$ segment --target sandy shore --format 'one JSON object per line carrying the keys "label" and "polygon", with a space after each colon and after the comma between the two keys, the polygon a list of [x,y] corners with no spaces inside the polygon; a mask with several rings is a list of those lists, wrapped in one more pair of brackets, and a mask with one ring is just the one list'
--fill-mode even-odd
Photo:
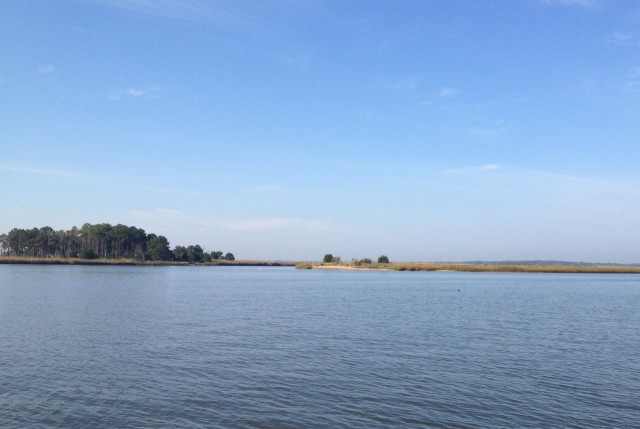
{"label": "sandy shore", "polygon": [[500,272],[523,273],[560,273],[591,274],[640,274],[640,266],[604,265],[495,265],[453,263],[449,264],[445,263],[393,263],[386,266],[382,266],[375,264],[368,266],[357,266],[349,264],[333,265],[328,265],[305,263],[304,268],[323,270],[375,271],[419,271],[442,272]]}
{"label": "sandy shore", "polygon": [[360,271],[393,271],[388,268],[369,268],[363,267],[347,266],[325,265],[313,265],[312,269],[329,270],[337,270]]}

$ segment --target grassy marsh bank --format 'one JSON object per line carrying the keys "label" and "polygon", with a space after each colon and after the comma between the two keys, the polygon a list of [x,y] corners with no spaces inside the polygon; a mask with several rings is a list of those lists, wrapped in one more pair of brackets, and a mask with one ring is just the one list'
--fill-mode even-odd
{"label": "grassy marsh bank", "polygon": [[363,265],[356,265],[352,263],[329,264],[319,263],[313,263],[304,268],[332,270],[382,270],[405,271],[445,271],[468,272],[511,272],[534,273],[583,273],[606,274],[640,274],[640,266],[606,265],[584,265],[580,264],[572,265],[517,265],[477,264],[455,263],[395,263],[381,264],[375,263]]}
{"label": "grassy marsh bank", "polygon": [[190,264],[188,262],[172,261],[141,261],[133,259],[113,259],[109,258],[103,259],[56,258],[40,258],[26,257],[2,256],[0,259],[0,264],[32,264],[55,265],[121,265],[162,266],[177,266],[190,265],[213,266],[294,266],[296,262],[284,261],[273,261],[239,260],[231,261],[225,260],[217,260],[209,262]]}

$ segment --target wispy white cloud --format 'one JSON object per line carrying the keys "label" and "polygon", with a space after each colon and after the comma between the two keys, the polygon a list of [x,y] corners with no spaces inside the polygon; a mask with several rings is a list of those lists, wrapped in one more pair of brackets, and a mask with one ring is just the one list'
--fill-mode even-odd
{"label": "wispy white cloud", "polygon": [[440,89],[438,96],[442,98],[445,97],[451,97],[457,94],[458,92],[455,88],[447,87]]}
{"label": "wispy white cloud", "polygon": [[635,92],[640,91],[640,67],[636,67],[628,70],[626,74],[625,79],[624,90],[627,92]]}
{"label": "wispy white cloud", "polygon": [[180,219],[183,215],[181,211],[173,209],[159,208],[156,208],[148,210],[131,210],[127,211],[127,213],[138,218],[149,220],[153,220],[161,218],[164,219]]}
{"label": "wispy white cloud", "polygon": [[[484,165],[453,168],[445,170],[444,174],[474,173],[483,174],[491,172],[495,173],[497,179],[509,184],[522,183],[526,182],[541,189],[545,189],[546,185],[542,186],[543,183],[553,183],[567,187],[583,189],[587,193],[591,191],[610,192],[632,195],[635,197],[640,197],[640,187],[637,182],[597,177],[588,177],[558,172],[534,169],[530,168],[514,166],[503,166],[493,163],[482,164]],[[552,186],[547,188],[551,190]]]}
{"label": "wispy white cloud", "polygon": [[285,187],[276,185],[259,185],[255,186],[251,186],[247,188],[248,191],[256,193],[267,194],[286,192],[288,190]]}
{"label": "wispy white cloud", "polygon": [[626,45],[630,44],[634,42],[634,33],[630,32],[619,31],[615,31],[614,33],[610,35],[608,39],[611,43],[619,45]]}
{"label": "wispy white cloud", "polygon": [[135,99],[139,98],[150,99],[158,99],[159,87],[151,86],[153,87],[139,88],[130,87],[123,90],[115,91],[110,94],[108,98],[111,101],[116,101],[124,99]]}
{"label": "wispy white cloud", "polygon": [[92,174],[79,171],[50,169],[31,165],[20,165],[0,164],[0,172],[4,172],[47,177],[57,177],[61,178],[99,180],[102,184],[106,183],[114,187],[124,188],[157,193],[183,195],[201,197],[216,197],[220,195],[213,192],[185,189],[166,187],[157,187],[131,184],[126,178],[117,175],[101,174]]}
{"label": "wispy white cloud", "polygon": [[466,130],[466,134],[471,137],[477,139],[486,140],[491,139],[500,135],[508,131],[511,127],[510,123],[503,119],[498,119],[492,123],[487,126],[479,127],[471,127]]}
{"label": "wispy white cloud", "polygon": [[74,171],[70,171],[49,169],[31,166],[20,165],[16,165],[0,164],[0,171],[25,174],[31,175],[35,175],[55,177],[63,177],[74,178],[91,177],[88,175],[80,172]]}
{"label": "wispy white cloud", "polygon": [[488,172],[495,171],[500,169],[500,165],[493,163],[485,164],[478,166],[471,166],[447,169],[444,174],[457,174],[461,173],[480,172]]}
{"label": "wispy white cloud", "polygon": [[219,195],[213,192],[193,190],[167,187],[159,187],[136,185],[124,184],[120,185],[127,188],[150,192],[172,194],[185,195],[205,197],[214,197]]}
{"label": "wispy white cloud", "polygon": [[268,218],[264,219],[251,219],[241,220],[221,221],[219,225],[227,229],[239,231],[268,231],[291,230],[319,230],[328,231],[332,230],[332,224],[322,221],[304,219],[290,218]]}
{"label": "wispy white cloud", "polygon": [[191,213],[187,214],[179,210],[163,208],[155,208],[144,210],[128,210],[127,213],[137,218],[156,221],[179,221],[188,223],[209,229],[213,229],[240,232],[289,232],[293,233],[298,232],[313,233],[343,231],[351,230],[350,226],[323,221],[310,219],[279,217],[273,218],[227,219],[221,219],[217,218],[214,220],[201,218]]}
{"label": "wispy white cloud", "polygon": [[287,19],[297,11],[309,7],[305,2],[293,2],[289,0],[265,1],[235,0],[91,0],[92,2],[128,13],[144,15],[167,20],[197,22],[213,25],[222,29],[240,31],[248,33],[259,33],[268,28],[275,28],[277,23]]}
{"label": "wispy white cloud", "polygon": [[145,95],[145,91],[143,90],[132,88],[130,88],[125,91],[125,93],[126,95],[134,97],[138,97],[144,95]]}
{"label": "wispy white cloud", "polygon": [[385,89],[390,90],[397,92],[413,91],[417,89],[420,83],[425,78],[416,76],[406,76],[397,79],[393,82],[384,86]]}
{"label": "wispy white cloud", "polygon": [[56,68],[54,64],[50,63],[39,67],[34,71],[34,75],[37,76],[44,76],[52,73],[55,72]]}
{"label": "wispy white cloud", "polygon": [[418,103],[421,106],[430,106],[435,104],[444,99],[450,98],[458,95],[458,91],[456,88],[447,86],[442,88],[434,93],[434,94],[423,100]]}

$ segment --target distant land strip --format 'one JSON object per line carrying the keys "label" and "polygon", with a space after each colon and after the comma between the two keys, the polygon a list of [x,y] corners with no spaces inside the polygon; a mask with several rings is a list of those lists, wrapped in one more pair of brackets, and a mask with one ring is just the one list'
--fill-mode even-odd
{"label": "distant land strip", "polygon": [[0,264],[31,264],[54,265],[112,265],[145,266],[191,266],[195,265],[202,266],[286,266],[294,267],[297,262],[287,261],[238,260],[231,261],[225,260],[215,260],[208,262],[203,262],[193,263],[178,261],[144,261],[133,259],[119,259],[107,258],[91,259],[69,258],[59,258],[55,257],[49,258],[43,258],[19,256],[0,256]]}
{"label": "distant land strip", "polygon": [[635,265],[599,264],[567,263],[567,265],[536,265],[527,263],[517,264],[455,263],[375,263],[367,264],[341,263],[297,263],[295,268],[302,269],[343,270],[367,270],[390,271],[444,271],[467,272],[499,272],[522,273],[583,273],[606,274],[640,274],[640,266]]}
{"label": "distant land strip", "polygon": [[117,259],[109,258],[91,259],[69,258],[42,258],[19,256],[0,256],[0,264],[85,265],[160,266],[219,266],[294,267],[300,269],[333,270],[371,271],[411,271],[444,272],[448,271],[459,272],[495,272],[518,273],[588,273],[599,274],[640,274],[640,265],[574,263],[538,265],[529,262],[496,264],[479,262],[475,263],[438,263],[422,262],[406,263],[400,262],[386,263],[356,264],[351,262],[343,263],[330,263],[254,260],[236,260],[232,261],[222,260],[194,263],[175,261],[142,261],[134,259]]}

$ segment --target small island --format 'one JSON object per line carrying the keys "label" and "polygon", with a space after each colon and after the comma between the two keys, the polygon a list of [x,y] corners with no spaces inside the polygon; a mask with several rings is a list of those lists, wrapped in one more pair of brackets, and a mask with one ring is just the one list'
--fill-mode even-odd
{"label": "small island", "polygon": [[375,263],[371,258],[353,259],[349,262],[343,262],[340,257],[336,257],[331,254],[326,254],[321,262],[305,262],[296,264],[297,269],[344,270],[406,271],[428,271],[485,272],[536,273],[583,273],[606,274],[640,274],[640,265],[611,264],[556,261],[527,261],[469,262],[390,262],[386,255],[381,255]]}

